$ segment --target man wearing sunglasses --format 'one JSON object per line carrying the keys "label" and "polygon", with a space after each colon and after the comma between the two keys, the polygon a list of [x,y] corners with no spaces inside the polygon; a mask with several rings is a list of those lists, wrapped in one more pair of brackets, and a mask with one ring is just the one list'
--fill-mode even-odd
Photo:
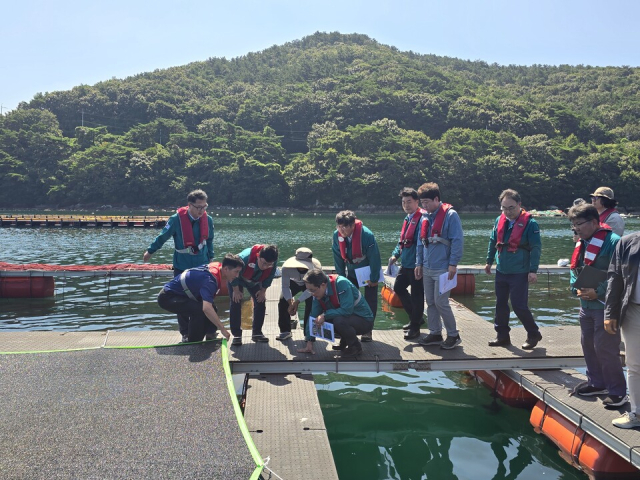
{"label": "man wearing sunglasses", "polygon": [[[145,251],[143,257],[143,262],[147,262],[156,251],[160,249],[169,238],[173,238],[174,244],[173,264],[174,276],[178,276],[185,270],[210,263],[214,256],[213,244],[214,228],[212,217],[206,214],[207,204],[207,194],[201,190],[194,190],[188,194],[187,199],[188,205],[180,208],[170,217],[161,232]],[[178,323],[183,342],[188,341],[188,331],[189,317],[178,313]],[[207,332],[207,339],[213,338],[215,328]]]}
{"label": "man wearing sunglasses", "polygon": [[625,227],[625,222],[615,207],[619,203],[614,198],[614,193],[612,189],[608,187],[598,187],[590,197],[592,205],[597,209],[599,216],[600,223],[609,225],[613,232],[619,236],[623,236]]}

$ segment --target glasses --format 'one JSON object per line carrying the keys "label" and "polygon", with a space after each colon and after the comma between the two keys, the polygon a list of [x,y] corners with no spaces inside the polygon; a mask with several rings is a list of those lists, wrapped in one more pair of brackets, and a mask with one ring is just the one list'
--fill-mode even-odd
{"label": "glasses", "polygon": [[189,204],[197,210],[200,211],[205,210],[208,206],[208,204],[207,204],[200,206],[196,205],[192,203]]}
{"label": "glasses", "polygon": [[572,229],[580,228],[583,225],[590,222],[589,220],[578,223],[572,223],[571,226]]}
{"label": "glasses", "polygon": [[499,208],[503,211],[512,211],[519,207],[516,206],[518,205],[515,205],[513,206],[506,207],[502,206]]}

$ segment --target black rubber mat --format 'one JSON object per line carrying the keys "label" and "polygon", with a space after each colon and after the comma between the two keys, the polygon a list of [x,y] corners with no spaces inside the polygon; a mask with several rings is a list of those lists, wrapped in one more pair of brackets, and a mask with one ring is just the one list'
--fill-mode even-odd
{"label": "black rubber mat", "polygon": [[56,353],[0,355],[0,479],[58,478],[93,479],[171,478],[176,479],[249,479],[255,467],[235,417],[223,370],[219,343],[130,350],[108,349]]}

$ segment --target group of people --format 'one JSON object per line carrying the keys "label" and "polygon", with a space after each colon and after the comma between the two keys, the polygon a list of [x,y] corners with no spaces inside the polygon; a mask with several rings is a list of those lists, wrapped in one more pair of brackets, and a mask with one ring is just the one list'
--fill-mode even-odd
{"label": "group of people", "polygon": [[[612,409],[627,403],[627,385],[620,360],[620,338],[625,338],[631,411],[615,421],[615,425],[624,428],[639,426],[640,378],[640,348],[635,348],[632,339],[640,336],[640,291],[635,288],[638,282],[640,254],[640,234],[629,235],[620,240],[624,230],[624,221],[617,211],[613,190],[602,186],[591,195],[591,202],[576,202],[568,214],[576,241],[571,263],[571,291],[580,301],[581,342],[587,366],[587,381],[576,389],[578,396],[604,395],[603,404]],[[201,189],[188,194],[188,205],[177,210],[144,254],[144,262],[170,238],[174,240],[174,278],[164,286],[157,299],[160,307],[177,314],[182,341],[191,342],[214,338],[217,330],[235,346],[242,346],[241,301],[246,288],[253,300],[252,342],[269,342],[262,331],[266,309],[266,293],[275,276],[279,253],[277,245],[255,244],[236,254],[226,254],[220,263],[212,263],[214,230],[212,218],[206,214],[207,196]],[[374,234],[348,209],[337,214],[332,246],[335,274],[326,274],[310,249],[302,247],[282,264],[282,290],[278,307],[279,341],[291,339],[292,316],[297,314],[300,303],[304,302],[304,326],[306,345],[297,351],[312,354],[315,338],[311,333],[311,317],[316,324],[332,323],[339,343],[332,346],[344,357],[354,357],[363,351],[361,342],[371,341],[376,312],[381,269],[380,252]],[[452,349],[462,342],[449,301],[449,291],[440,293],[439,278],[444,274],[452,280],[463,255],[464,239],[460,218],[451,205],[443,201],[437,183],[425,183],[417,189],[406,187],[399,194],[405,215],[400,231],[399,240],[388,261],[388,265],[401,263],[393,288],[411,320],[404,327],[404,339],[424,345]],[[527,332],[523,350],[534,349],[543,338],[528,305],[528,285],[536,282],[541,252],[540,228],[534,218],[522,208],[522,199],[516,190],[506,189],[499,196],[501,214],[496,218],[488,244],[485,272],[490,275],[495,262],[495,338],[487,343],[493,347],[511,346],[509,319],[511,307]],[[213,300],[224,284],[228,284],[230,301],[230,333],[220,321]],[[608,277],[591,286],[574,287],[585,266],[608,273]],[[426,300],[428,334],[421,334]]]}

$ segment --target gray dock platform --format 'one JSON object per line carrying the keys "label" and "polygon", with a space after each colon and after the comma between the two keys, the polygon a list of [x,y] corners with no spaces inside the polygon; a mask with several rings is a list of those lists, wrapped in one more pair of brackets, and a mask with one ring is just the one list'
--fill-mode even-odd
{"label": "gray dock platform", "polygon": [[[205,344],[143,349],[117,349],[99,348],[79,351],[0,356],[0,452],[0,477],[4,479],[41,478],[101,478],[120,479],[143,478],[218,478],[249,479],[256,467],[238,424],[231,402],[221,359],[220,341]],[[75,348],[105,343],[105,333],[71,334],[63,335],[51,332],[34,332],[21,339],[12,334],[0,334],[0,350],[6,350],[8,336],[14,345],[23,348],[28,343],[39,350],[64,346]],[[34,343],[38,337],[46,340],[43,344]]]}
{"label": "gray dock platform", "polygon": [[245,419],[252,437],[266,464],[263,476],[269,479],[269,469],[282,479],[329,480],[338,479],[337,473],[312,375],[262,375],[249,378],[246,394]]}

